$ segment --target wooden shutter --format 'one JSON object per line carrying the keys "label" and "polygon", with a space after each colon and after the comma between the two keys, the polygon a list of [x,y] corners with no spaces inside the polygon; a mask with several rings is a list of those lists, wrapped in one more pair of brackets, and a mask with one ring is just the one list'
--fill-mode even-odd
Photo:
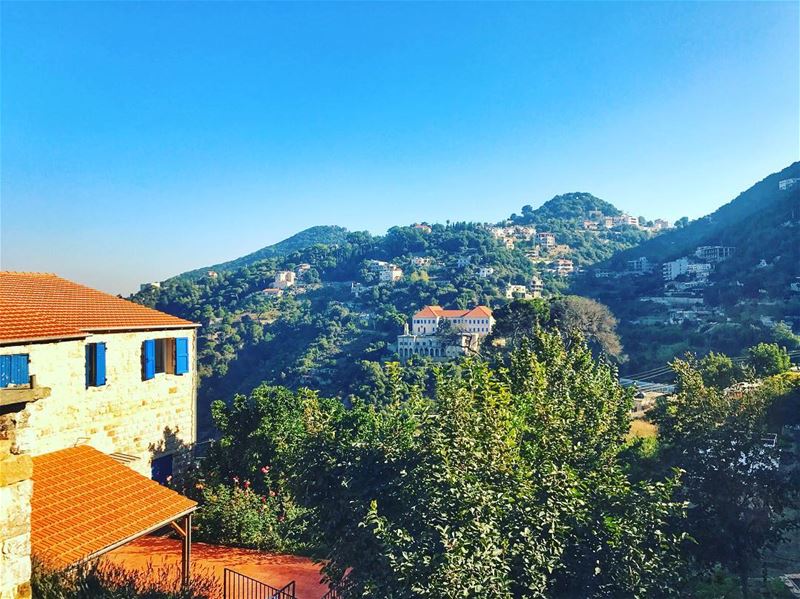
{"label": "wooden shutter", "polygon": [[11,383],[17,385],[28,385],[30,382],[28,364],[28,354],[17,354],[11,356]]}
{"label": "wooden shutter", "polygon": [[5,388],[10,384],[11,380],[11,355],[4,355],[0,357],[0,388]]}
{"label": "wooden shutter", "polygon": [[181,375],[189,372],[188,338],[184,337],[175,339],[175,373]]}
{"label": "wooden shutter", "polygon": [[143,341],[142,357],[143,369],[143,380],[149,380],[155,377],[155,340],[153,339]]}
{"label": "wooden shutter", "polygon": [[97,386],[102,386],[106,384],[106,343],[95,343],[94,378],[94,384]]}

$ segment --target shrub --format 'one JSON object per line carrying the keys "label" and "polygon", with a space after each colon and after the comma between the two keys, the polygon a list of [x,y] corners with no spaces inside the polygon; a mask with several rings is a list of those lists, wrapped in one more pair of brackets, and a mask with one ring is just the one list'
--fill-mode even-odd
{"label": "shrub", "polygon": [[254,491],[249,482],[240,483],[235,478],[233,484],[214,484],[204,487],[200,482],[202,508],[196,514],[195,519],[198,529],[196,535],[197,540],[219,544],[237,546],[277,552],[296,552],[304,550],[297,533],[303,529],[302,513],[288,497],[271,490],[262,495]]}
{"label": "shrub", "polygon": [[176,567],[170,566],[157,569],[149,565],[147,569],[133,571],[105,563],[97,563],[71,570],[59,571],[48,568],[40,563],[34,561],[31,580],[32,596],[37,599],[209,599],[220,595],[219,585],[209,576],[201,572],[193,572],[189,585],[184,589],[180,583],[180,572]]}

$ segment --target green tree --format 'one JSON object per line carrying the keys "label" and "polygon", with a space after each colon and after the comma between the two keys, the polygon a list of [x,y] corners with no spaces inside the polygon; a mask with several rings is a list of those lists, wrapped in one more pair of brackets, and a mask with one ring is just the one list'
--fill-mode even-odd
{"label": "green tree", "polygon": [[551,303],[550,310],[551,316],[550,323],[568,337],[575,330],[579,331],[595,348],[614,358],[622,358],[622,345],[616,331],[617,321],[607,306],[588,298],[572,295],[555,298]]}
{"label": "green tree", "polygon": [[389,382],[385,392],[393,399],[382,407],[355,401],[351,410],[333,412],[329,406],[311,402],[304,412],[308,434],[293,478],[297,496],[319,524],[318,542],[326,559],[324,571],[344,597],[639,597],[674,595],[681,574],[680,536],[667,533],[683,508],[671,499],[674,482],[633,484],[626,478],[618,458],[629,426],[630,393],[618,385],[613,367],[594,360],[588,346],[577,336],[567,344],[559,333],[538,332],[511,355],[508,369],[496,371],[476,360],[436,367],[434,392]]}
{"label": "green tree", "polygon": [[748,374],[744,367],[736,363],[728,355],[711,352],[697,362],[697,366],[702,376],[705,385],[715,387],[720,389],[724,389],[747,378]]}
{"label": "green tree", "polygon": [[541,327],[548,322],[550,315],[549,307],[545,300],[537,299],[530,300],[516,299],[492,312],[496,322],[488,342],[490,344],[496,340],[504,339],[508,347],[518,347],[523,339],[533,337],[537,329]]}
{"label": "green tree", "polygon": [[747,353],[749,365],[752,367],[756,375],[761,377],[779,374],[788,370],[791,366],[791,361],[786,349],[779,346],[773,343],[761,343],[748,349]]}
{"label": "green tree", "polygon": [[695,540],[692,553],[699,567],[710,569],[719,564],[738,575],[743,597],[748,597],[748,575],[766,550],[781,541],[788,530],[797,526],[797,516],[791,514],[800,504],[800,485],[796,474],[790,475],[779,467],[779,448],[764,445],[767,411],[772,398],[770,393],[752,392],[744,395],[728,393],[704,383],[702,374],[690,360],[676,360],[671,364],[677,375],[677,394],[661,399],[653,418],[659,427],[659,440],[665,465],[683,469],[685,473],[681,496],[689,503],[687,530]]}

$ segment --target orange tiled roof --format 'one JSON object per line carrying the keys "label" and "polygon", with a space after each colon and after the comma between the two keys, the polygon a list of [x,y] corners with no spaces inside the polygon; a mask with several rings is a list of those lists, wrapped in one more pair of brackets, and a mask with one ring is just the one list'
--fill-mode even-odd
{"label": "orange tiled roof", "polygon": [[87,337],[86,333],[75,327],[59,323],[53,319],[42,313],[23,306],[0,299],[0,342],[7,341],[15,341],[19,342],[36,340],[80,338]]}
{"label": "orange tiled roof", "polygon": [[62,568],[96,557],[117,545],[160,527],[197,508],[195,502],[141,475],[90,446],[78,446],[39,456],[33,458],[33,494],[31,504],[31,549],[34,556],[52,567]]}
{"label": "orange tiled roof", "polygon": [[0,299],[5,309],[0,310],[0,342],[21,341],[82,336],[82,333],[110,330],[125,330],[159,328],[184,328],[198,326],[191,322],[67,280],[53,274],[0,271]]}
{"label": "orange tiled roof", "polygon": [[470,310],[446,310],[438,306],[426,306],[412,317],[415,319],[426,318],[462,318],[466,317],[473,318],[486,318],[492,316],[492,310],[485,306],[478,306]]}

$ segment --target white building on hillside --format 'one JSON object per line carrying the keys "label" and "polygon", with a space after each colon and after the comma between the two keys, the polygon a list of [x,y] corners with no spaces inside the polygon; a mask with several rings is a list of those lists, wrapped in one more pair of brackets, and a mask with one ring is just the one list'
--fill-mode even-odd
{"label": "white building on hillside", "polygon": [[382,282],[388,282],[393,283],[398,281],[403,278],[403,270],[397,266],[393,264],[389,264],[381,270],[380,269],[379,276],[379,280]]}
{"label": "white building on hillside", "polygon": [[627,269],[631,272],[642,274],[652,272],[655,266],[645,257],[641,257],[634,260],[627,261]]}
{"label": "white building on hillside", "polygon": [[[446,310],[438,306],[426,306],[412,317],[411,333],[407,324],[403,335],[397,336],[398,355],[404,360],[416,355],[425,355],[437,359],[447,359],[477,351],[481,339],[491,333],[494,322],[491,310],[485,306],[478,306],[470,310]],[[439,335],[441,326],[445,321],[450,327],[447,335]]]}
{"label": "white building on hillside", "polygon": [[508,284],[505,289],[505,297],[508,299],[528,299],[528,290],[525,285],[513,284]]}
{"label": "white building on hillside", "polygon": [[662,276],[664,280],[670,281],[687,272],[688,270],[689,262],[687,258],[683,257],[673,261],[665,262],[662,266]]}
{"label": "white building on hillside", "polygon": [[542,232],[537,234],[537,244],[542,247],[548,248],[556,246],[556,239],[554,234],[549,232]]}
{"label": "white building on hillside", "polygon": [[296,279],[296,274],[292,271],[280,271],[275,274],[273,285],[273,288],[280,289],[286,289],[295,285]]}
{"label": "white building on hillside", "polygon": [[532,298],[541,298],[544,288],[543,282],[538,276],[534,275],[531,281],[530,289]]}
{"label": "white building on hillside", "polygon": [[723,246],[699,246],[694,253],[696,257],[702,260],[714,263],[721,262],[730,258],[735,253],[735,247]]}
{"label": "white building on hillside", "polygon": [[479,269],[478,273],[481,278],[486,278],[494,274],[495,270],[493,267],[489,266],[483,266]]}

